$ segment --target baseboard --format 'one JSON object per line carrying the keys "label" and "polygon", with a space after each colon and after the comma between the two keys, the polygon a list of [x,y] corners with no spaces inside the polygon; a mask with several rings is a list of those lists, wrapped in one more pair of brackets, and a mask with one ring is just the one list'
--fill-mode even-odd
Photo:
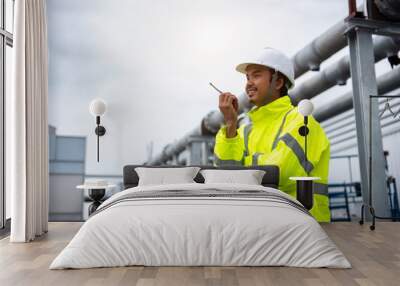
{"label": "baseboard", "polygon": [[49,222],[78,222],[83,221],[82,213],[49,213]]}

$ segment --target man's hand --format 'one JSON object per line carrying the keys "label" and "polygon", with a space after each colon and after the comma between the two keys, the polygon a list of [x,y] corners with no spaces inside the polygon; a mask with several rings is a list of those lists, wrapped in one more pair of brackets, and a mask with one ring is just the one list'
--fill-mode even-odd
{"label": "man's hand", "polygon": [[219,108],[222,113],[224,117],[225,123],[227,127],[227,131],[226,134],[227,138],[231,138],[236,136],[237,121],[238,113],[238,100],[236,96],[228,92],[220,94],[219,99]]}

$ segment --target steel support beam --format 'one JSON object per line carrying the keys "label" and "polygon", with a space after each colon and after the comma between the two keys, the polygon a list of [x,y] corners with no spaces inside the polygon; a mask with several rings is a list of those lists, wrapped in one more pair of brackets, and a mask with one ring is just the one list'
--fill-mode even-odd
{"label": "steel support beam", "polygon": [[390,22],[390,24],[389,25],[387,21],[379,21],[354,17],[346,19],[347,25],[346,33],[351,30],[355,29],[355,28],[367,30],[374,34],[381,35],[391,36],[400,34],[400,24],[395,22]]}
{"label": "steel support beam", "polygon": [[[387,192],[385,178],[385,168],[382,141],[382,136],[379,117],[378,100],[372,100],[370,104],[369,96],[378,94],[374,63],[375,63],[374,50],[371,31],[363,29],[355,28],[348,32],[347,36],[350,53],[350,68],[352,80],[354,101],[359,159],[363,201],[365,205],[369,205],[369,188],[372,188],[372,201],[378,215],[386,217],[389,213],[389,208],[387,198]],[[372,134],[372,169],[369,171],[369,139]],[[372,103],[372,126],[369,131],[369,107]],[[367,208],[364,208],[366,219],[370,220],[371,216]],[[369,187],[369,172],[372,172],[373,176],[372,185]]]}

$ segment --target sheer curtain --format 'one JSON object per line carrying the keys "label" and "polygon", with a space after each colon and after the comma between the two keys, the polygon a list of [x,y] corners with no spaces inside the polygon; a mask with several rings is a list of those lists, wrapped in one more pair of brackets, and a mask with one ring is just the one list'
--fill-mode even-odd
{"label": "sheer curtain", "polygon": [[48,87],[48,62],[46,13],[45,0],[15,0],[14,35],[14,57],[13,86],[10,115],[6,120],[10,120],[10,129],[7,135],[11,136],[9,151],[10,182],[11,192],[11,233],[10,242],[27,242],[32,240],[46,232],[48,228],[48,126],[47,109]]}

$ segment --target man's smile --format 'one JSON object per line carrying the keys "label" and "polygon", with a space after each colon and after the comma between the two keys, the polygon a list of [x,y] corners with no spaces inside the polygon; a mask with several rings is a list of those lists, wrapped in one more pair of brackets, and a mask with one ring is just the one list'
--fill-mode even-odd
{"label": "man's smile", "polygon": [[250,97],[254,96],[257,92],[257,88],[253,87],[249,88],[247,88],[247,93],[249,97]]}

